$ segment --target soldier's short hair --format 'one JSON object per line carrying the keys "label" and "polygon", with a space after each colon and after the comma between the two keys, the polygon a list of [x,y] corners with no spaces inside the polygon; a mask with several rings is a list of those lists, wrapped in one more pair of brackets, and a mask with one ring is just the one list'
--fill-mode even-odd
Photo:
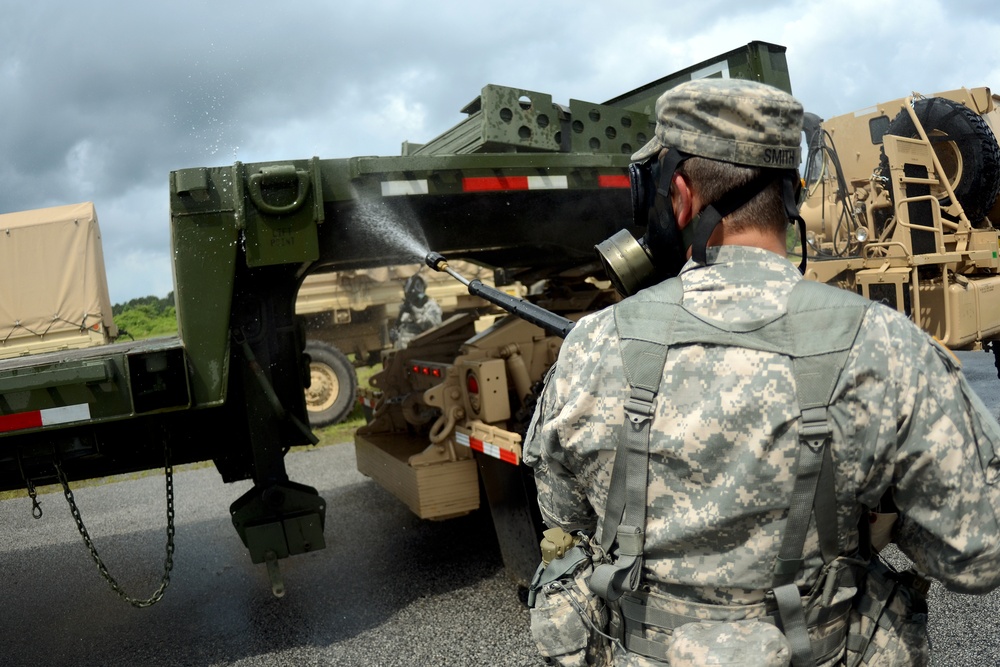
{"label": "soldier's short hair", "polygon": [[[754,180],[763,172],[768,170],[698,157],[692,157],[679,165],[677,172],[687,178],[705,203],[713,203],[731,190],[742,186]],[[745,204],[727,217],[725,223],[728,229],[736,232],[751,229],[767,233],[784,233],[787,222],[782,194],[780,172],[774,171],[774,180]]]}

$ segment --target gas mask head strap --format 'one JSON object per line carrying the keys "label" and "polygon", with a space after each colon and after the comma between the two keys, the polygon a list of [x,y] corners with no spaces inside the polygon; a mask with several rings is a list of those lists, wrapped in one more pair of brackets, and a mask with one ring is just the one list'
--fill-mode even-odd
{"label": "gas mask head strap", "polygon": [[798,198],[798,190],[801,186],[801,179],[797,170],[789,170],[783,175],[782,194],[786,217],[790,221],[796,221],[803,250],[799,267],[800,273],[805,274],[807,260],[805,251],[806,225],[804,220],[799,213],[797,204]]}
{"label": "gas mask head strap", "polygon": [[680,164],[692,156],[691,154],[685,153],[675,148],[670,148],[663,156],[659,158],[660,168],[660,174],[659,181],[656,185],[658,193],[670,202],[670,190],[673,176]]}
{"label": "gas mask head strap", "polygon": [[715,202],[708,205],[690,222],[685,231],[690,229],[693,235],[692,250],[692,258],[698,263],[703,265],[707,264],[706,252],[708,240],[724,218],[743,206],[774,180],[774,174],[763,170],[758,176],[747,183],[728,192]]}
{"label": "gas mask head strap", "polygon": [[684,237],[683,232],[678,230],[672,204],[671,191],[673,177],[679,165],[692,156],[670,147],[666,153],[659,157],[650,158],[651,162],[655,160],[658,164],[658,169],[648,171],[657,180],[653,185],[656,196],[652,197],[647,212],[648,219],[643,221],[636,221],[649,225],[655,225],[668,232],[673,229],[675,233],[680,233],[682,240],[685,244],[684,251],[690,244],[690,239]]}

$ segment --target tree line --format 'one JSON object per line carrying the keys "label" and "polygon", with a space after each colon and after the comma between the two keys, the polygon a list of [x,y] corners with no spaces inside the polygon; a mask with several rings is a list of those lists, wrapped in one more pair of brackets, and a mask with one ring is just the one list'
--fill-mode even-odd
{"label": "tree line", "polygon": [[176,311],[173,292],[172,291],[164,298],[149,296],[132,299],[124,303],[114,304],[112,308],[113,319],[120,331],[120,338],[132,338],[137,340],[152,337],[173,335],[177,333]]}

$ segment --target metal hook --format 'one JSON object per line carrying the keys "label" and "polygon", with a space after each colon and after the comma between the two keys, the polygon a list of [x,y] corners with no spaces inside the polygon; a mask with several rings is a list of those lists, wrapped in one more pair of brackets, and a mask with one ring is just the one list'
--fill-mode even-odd
{"label": "metal hook", "polygon": [[33,483],[29,480],[26,480],[27,484],[27,491],[32,501],[32,515],[35,520],[42,518],[43,512],[40,503],[37,498],[37,493]]}
{"label": "metal hook", "polygon": [[22,459],[20,449],[17,449],[17,460],[22,478],[26,485],[27,492],[32,502],[32,515],[36,520],[42,518],[43,512],[37,497],[37,492],[33,483],[25,474],[23,467]]}

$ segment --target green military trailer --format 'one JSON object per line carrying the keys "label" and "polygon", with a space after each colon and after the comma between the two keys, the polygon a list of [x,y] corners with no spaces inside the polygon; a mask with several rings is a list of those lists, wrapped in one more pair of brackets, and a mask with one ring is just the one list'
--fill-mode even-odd
{"label": "green military trailer", "polygon": [[[664,89],[697,76],[749,77],[789,89],[784,47],[757,41],[600,104],[573,100],[564,106],[539,92],[488,85],[463,111],[468,116],[453,129],[422,145],[407,144],[397,157],[316,158],[178,170],[170,174],[171,240],[179,336],[0,359],[0,491],[63,482],[200,461],[213,461],[224,482],[252,479],[253,487],[230,507],[232,520],[254,563],[266,563],[276,595],[284,591],[277,564],[282,558],[324,548],[326,516],[337,517],[315,490],[288,479],[283,458],[292,446],[314,443],[303,396],[310,377],[304,327],[295,312],[296,293],[308,274],[415,262],[430,250],[493,269],[500,282],[572,284],[602,276],[593,246],[631,223],[628,157],[651,137],[653,102]],[[536,563],[539,531],[529,475],[524,466],[475,451],[492,486],[514,491],[489,498],[508,570],[523,582]],[[581,312],[579,299],[551,300],[566,312]],[[449,320],[443,326],[452,332],[462,329]]]}

